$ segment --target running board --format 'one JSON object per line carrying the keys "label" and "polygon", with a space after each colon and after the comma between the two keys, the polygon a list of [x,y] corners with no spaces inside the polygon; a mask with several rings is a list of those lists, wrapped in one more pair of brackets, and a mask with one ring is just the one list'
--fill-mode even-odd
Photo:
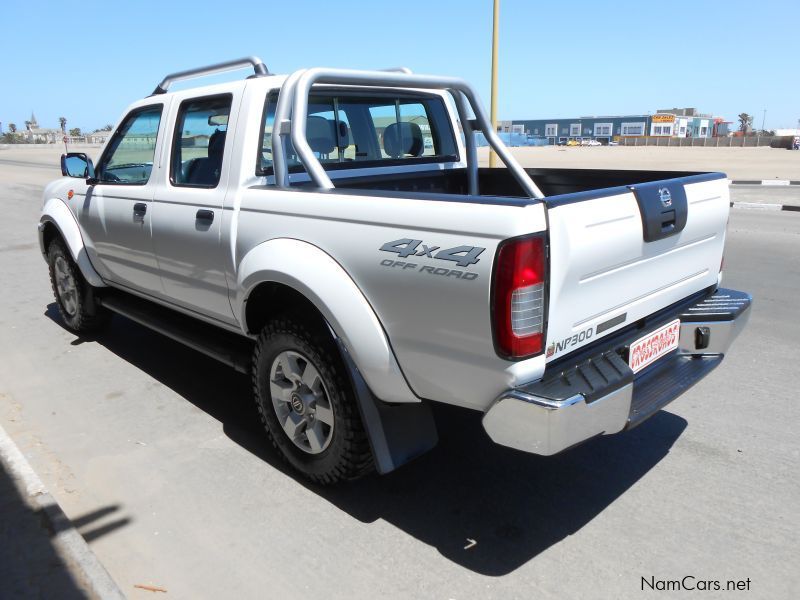
{"label": "running board", "polygon": [[117,290],[105,289],[98,300],[101,305],[110,310],[234,368],[237,372],[249,374],[253,348],[253,340],[219,328],[160,305]]}

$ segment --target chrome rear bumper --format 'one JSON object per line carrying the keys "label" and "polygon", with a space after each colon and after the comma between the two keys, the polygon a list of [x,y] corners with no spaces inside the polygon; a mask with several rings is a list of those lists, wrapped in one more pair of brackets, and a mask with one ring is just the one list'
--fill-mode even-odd
{"label": "chrome rear bumper", "polygon": [[646,327],[649,331],[677,317],[681,319],[678,349],[634,376],[624,357],[629,344],[646,332],[640,329],[618,336],[595,355],[578,359],[571,365],[562,365],[554,372],[546,373],[542,381],[507,391],[501,395],[484,415],[483,426],[492,440],[499,444],[541,455],[552,455],[595,436],[613,434],[637,425],[683,393],[717,366],[733,341],[749,320],[752,298],[746,293],[721,289],[697,302],[660,315]]}

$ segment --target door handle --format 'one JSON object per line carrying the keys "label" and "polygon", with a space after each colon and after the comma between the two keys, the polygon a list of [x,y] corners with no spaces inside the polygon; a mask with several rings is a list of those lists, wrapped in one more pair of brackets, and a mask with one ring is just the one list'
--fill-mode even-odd
{"label": "door handle", "polygon": [[146,214],[147,209],[147,205],[144,203],[136,203],[133,207],[133,212],[135,216],[142,216]]}
{"label": "door handle", "polygon": [[210,223],[212,223],[214,219],[214,212],[210,210],[201,209],[196,212],[196,219],[200,221],[204,221]]}

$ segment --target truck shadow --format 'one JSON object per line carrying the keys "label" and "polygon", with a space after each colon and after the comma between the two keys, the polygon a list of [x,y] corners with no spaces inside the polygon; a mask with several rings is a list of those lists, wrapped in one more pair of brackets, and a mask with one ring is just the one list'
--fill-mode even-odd
{"label": "truck shadow", "polygon": [[[79,338],[74,343],[96,342],[146,373],[222,423],[224,432],[231,440],[364,524],[383,519],[424,543],[436,548],[444,557],[472,571],[493,577],[508,574],[590,522],[663,459],[687,425],[685,420],[663,410],[635,430],[621,435],[602,437],[554,457],[539,457],[494,445],[482,429],[479,413],[442,405],[433,406],[441,442],[432,451],[395,472],[329,488],[311,484],[288,468],[268,443],[252,401],[249,378],[202,355],[126,319],[115,317],[109,329],[93,338]],[[61,325],[54,305],[49,306],[46,315]],[[189,377],[186,365],[191,365],[191,372],[204,372],[204,378]]]}

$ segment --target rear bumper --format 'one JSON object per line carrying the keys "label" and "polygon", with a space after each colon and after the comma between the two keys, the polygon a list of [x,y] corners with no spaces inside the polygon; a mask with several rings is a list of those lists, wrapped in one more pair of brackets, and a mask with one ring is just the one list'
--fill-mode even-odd
{"label": "rear bumper", "polygon": [[[749,294],[720,288],[715,292],[663,311],[640,326],[613,336],[611,340],[594,347],[592,354],[583,353],[567,364],[560,360],[556,368],[549,368],[541,381],[507,391],[500,396],[483,417],[483,426],[492,440],[499,444],[541,455],[552,455],[600,434],[612,434],[634,427],[675,399],[715,368],[749,319],[752,300]],[[634,340],[676,318],[681,320],[678,349],[634,375],[627,363],[627,348]]]}

